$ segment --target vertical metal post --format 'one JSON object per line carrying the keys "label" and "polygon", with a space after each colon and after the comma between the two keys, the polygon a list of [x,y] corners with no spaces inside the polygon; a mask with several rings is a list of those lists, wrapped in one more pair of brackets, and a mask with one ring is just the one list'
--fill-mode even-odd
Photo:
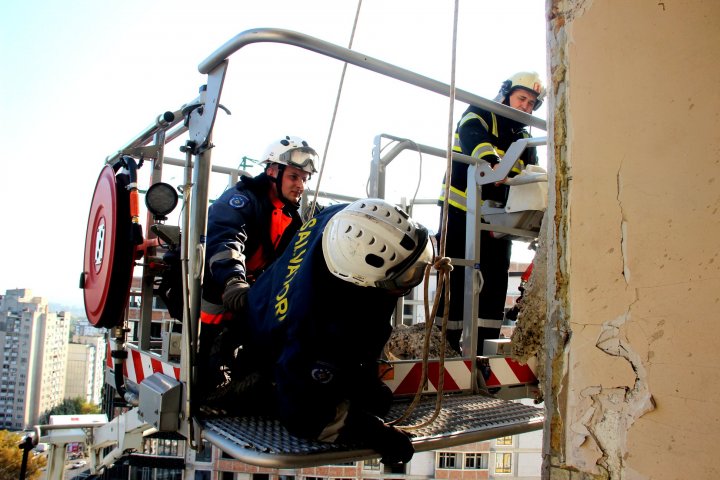
{"label": "vertical metal post", "polygon": [[381,149],[382,135],[377,135],[374,139],[370,172],[368,193],[370,197],[379,198],[384,198],[385,194],[385,168],[382,164],[382,160],[380,155]]}
{"label": "vertical metal post", "polygon": [[[193,168],[192,190],[190,206],[189,245],[188,255],[189,267],[189,298],[191,327],[193,332],[193,338],[197,338],[197,332],[199,320],[201,293],[201,281],[203,270],[206,239],[207,220],[209,197],[209,184],[211,168],[211,149],[207,149],[195,156]],[[212,137],[207,137],[209,142]]]}
{"label": "vertical metal post", "polygon": [[[151,334],[154,294],[154,275],[145,268],[143,269],[141,288],[141,296],[140,329],[139,346],[141,350],[146,351],[151,348]],[[151,167],[150,186],[162,180],[162,172],[165,141],[165,130],[160,130],[154,134],[154,145],[157,146],[158,158],[154,160],[149,158],[150,169]],[[148,243],[157,236],[149,229],[154,220],[152,213],[148,211],[146,217],[145,229],[146,247],[144,254],[145,263],[148,263],[150,257],[155,256],[157,252],[155,247]]]}
{"label": "vertical metal post", "polygon": [[[479,269],[480,255],[480,228],[481,218],[480,213],[481,203],[481,191],[475,180],[475,172],[477,167],[469,164],[467,175],[468,182],[467,189],[466,235],[465,258],[472,261],[473,265],[464,269],[465,287],[463,307],[463,339],[462,348],[464,356],[472,358],[476,356],[478,339],[477,334],[478,300],[478,295],[480,287]],[[473,376],[475,372],[475,362],[473,362]]]}

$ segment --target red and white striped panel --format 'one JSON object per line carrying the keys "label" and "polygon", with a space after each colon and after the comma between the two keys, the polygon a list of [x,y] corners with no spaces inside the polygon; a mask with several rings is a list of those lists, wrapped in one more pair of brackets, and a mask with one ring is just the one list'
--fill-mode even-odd
{"label": "red and white striped panel", "polygon": [[[123,371],[124,377],[133,382],[139,384],[146,378],[155,373],[162,373],[172,378],[180,380],[180,368],[160,360],[154,356],[131,348],[127,348],[128,357],[125,363]],[[106,356],[106,363],[109,369],[113,369],[113,361],[110,352],[112,348],[108,344],[108,352]]]}
{"label": "red and white striped panel", "polygon": [[[408,395],[416,393],[422,375],[422,362],[418,361],[393,362],[394,369],[388,371],[383,377],[384,382],[389,386],[395,395]],[[454,359],[445,361],[445,370],[443,390],[447,392],[466,390],[471,389],[472,364],[470,360]],[[429,361],[428,366],[428,385],[425,392],[436,392],[439,380],[439,361]]]}
{"label": "red and white striped panel", "polygon": [[535,373],[536,367],[536,358],[530,358],[527,364],[521,364],[514,360],[508,357],[489,357],[490,375],[486,382],[486,387],[497,387],[509,385],[524,384],[533,383],[537,381]]}

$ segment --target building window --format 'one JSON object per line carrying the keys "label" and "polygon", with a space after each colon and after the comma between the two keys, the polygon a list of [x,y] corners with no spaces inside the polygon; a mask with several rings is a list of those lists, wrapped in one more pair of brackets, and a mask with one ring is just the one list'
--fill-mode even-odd
{"label": "building window", "polygon": [[495,473],[512,473],[512,453],[497,453],[495,463]]}
{"label": "building window", "polygon": [[465,469],[480,469],[484,470],[488,469],[488,465],[489,453],[465,453]]}
{"label": "building window", "polygon": [[439,452],[437,458],[437,468],[446,469],[454,469],[459,468],[457,460],[458,454],[453,452]]}
{"label": "building window", "polygon": [[496,445],[501,446],[512,446],[513,444],[513,437],[511,436],[504,436],[506,437],[501,437],[497,439],[496,440]]}
{"label": "building window", "polygon": [[[308,477],[304,477],[303,476],[304,480],[327,480],[323,477],[306,476]],[[253,480],[255,480],[254,478]]]}
{"label": "building window", "polygon": [[363,463],[363,470],[368,470],[379,471],[380,469],[380,461],[377,457],[372,459],[366,460]]}
{"label": "building window", "polygon": [[220,479],[223,480],[234,480],[235,478],[235,476],[233,472],[220,472]]}
{"label": "building window", "polygon": [[203,440],[203,448],[202,452],[196,452],[195,457],[195,462],[202,462],[207,463],[212,461],[212,448],[213,448],[211,444]]}

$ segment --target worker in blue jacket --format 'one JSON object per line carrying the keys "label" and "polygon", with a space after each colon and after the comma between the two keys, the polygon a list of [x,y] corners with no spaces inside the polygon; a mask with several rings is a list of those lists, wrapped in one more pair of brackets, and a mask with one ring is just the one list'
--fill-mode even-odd
{"label": "worker in blue jacket", "polygon": [[317,153],[300,137],[286,136],[268,146],[263,156],[264,172],[254,177],[242,177],[237,184],[223,193],[209,208],[207,234],[205,267],[202,286],[200,342],[197,363],[199,370],[196,376],[200,396],[229,381],[227,360],[229,353],[225,345],[230,338],[226,331],[232,327],[233,315],[242,309],[250,285],[284,250],[302,223],[298,211],[301,196],[318,160]]}
{"label": "worker in blue jacket", "polygon": [[300,437],[332,442],[362,442],[381,453],[384,463],[408,462],[414,451],[409,436],[382,421],[392,403],[392,392],[379,378],[378,362],[392,330],[390,320],[398,298],[421,282],[427,265],[432,262],[433,252],[427,229],[416,223],[402,210],[380,199],[364,199],[352,203],[327,207],[301,227],[284,253],[257,281],[249,291],[246,318],[239,336],[242,340],[241,357],[248,367],[272,383],[271,398],[279,418],[290,433]]}

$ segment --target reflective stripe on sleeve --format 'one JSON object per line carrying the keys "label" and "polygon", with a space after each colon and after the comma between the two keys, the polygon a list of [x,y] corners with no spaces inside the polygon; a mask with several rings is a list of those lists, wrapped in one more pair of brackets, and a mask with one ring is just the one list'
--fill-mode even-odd
{"label": "reflective stripe on sleeve", "polygon": [[484,142],[477,145],[473,151],[471,155],[473,158],[482,159],[486,156],[491,155],[499,157],[498,153],[495,149],[493,145],[487,142]]}
{"label": "reflective stripe on sleeve", "polygon": [[[463,117],[459,123],[459,127],[461,127],[468,121],[476,119],[479,120],[485,129],[485,130],[490,131],[487,123],[482,117],[475,113],[469,112]],[[494,131],[498,130],[494,122]],[[496,133],[493,134],[497,136]],[[493,117],[494,119],[494,114]]]}
{"label": "reflective stripe on sleeve", "polygon": [[212,256],[208,262],[210,267],[217,261],[227,259],[244,259],[244,255],[234,250],[230,249],[226,249],[219,252]]}

